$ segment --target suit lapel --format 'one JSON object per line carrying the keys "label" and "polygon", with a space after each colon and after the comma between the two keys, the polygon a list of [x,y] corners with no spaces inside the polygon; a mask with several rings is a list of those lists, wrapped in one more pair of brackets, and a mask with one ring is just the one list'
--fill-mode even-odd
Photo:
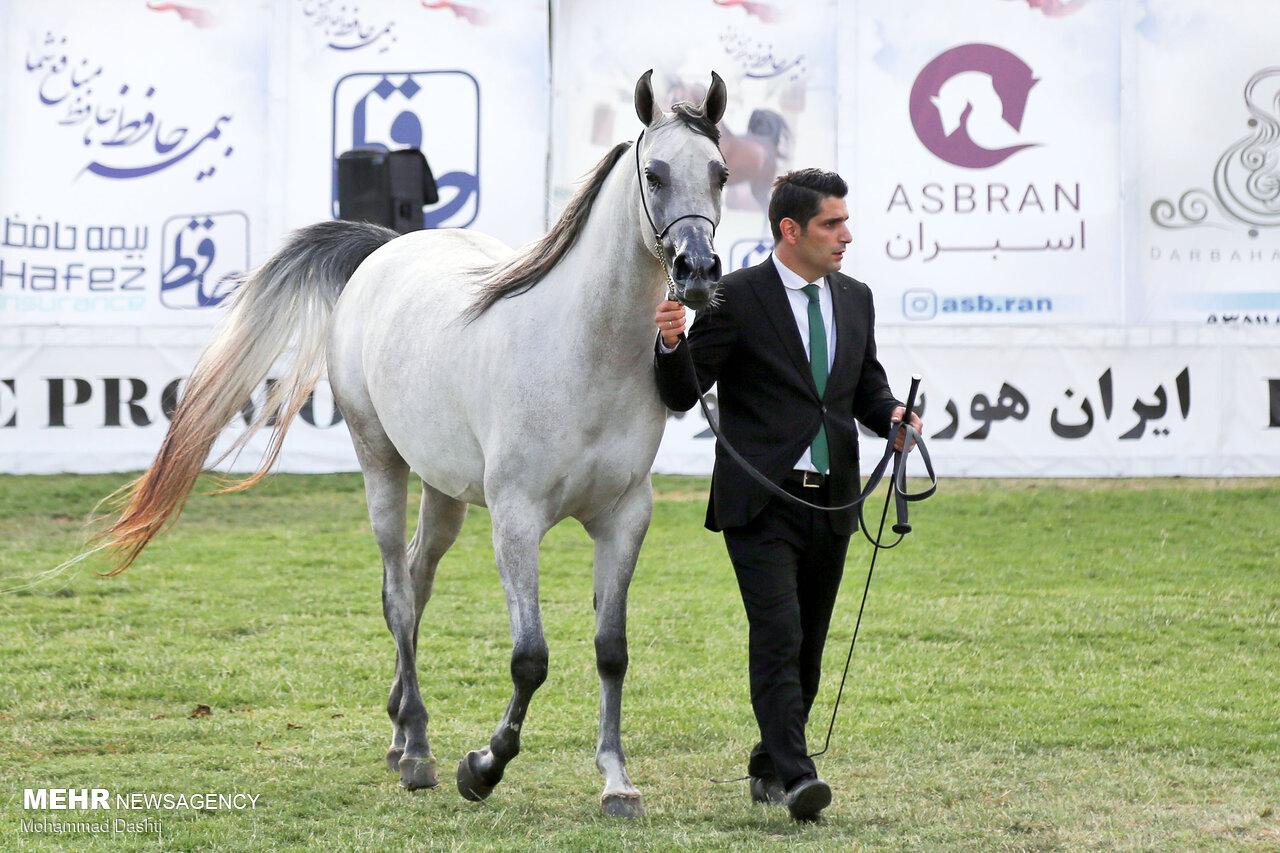
{"label": "suit lapel", "polygon": [[833,326],[837,329],[835,353],[828,385],[828,391],[832,382],[850,376],[852,367],[857,356],[855,344],[860,335],[854,334],[860,323],[848,283],[835,276],[827,276],[826,281],[831,289],[833,309]]}
{"label": "suit lapel", "polygon": [[808,384],[816,396],[817,392],[812,377],[812,372],[787,294],[771,257],[756,267],[759,273],[752,281],[752,290],[761,306],[764,313],[798,372]]}

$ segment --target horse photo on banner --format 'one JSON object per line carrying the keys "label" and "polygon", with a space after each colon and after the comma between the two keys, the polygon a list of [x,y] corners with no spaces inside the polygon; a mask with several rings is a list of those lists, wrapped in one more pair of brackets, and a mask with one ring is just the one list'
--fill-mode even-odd
{"label": "horse photo on banner", "polygon": [[726,114],[719,123],[720,145],[730,171],[723,218],[716,234],[716,247],[728,271],[760,262],[771,250],[772,240],[767,221],[767,206],[774,178],[790,169],[807,166],[835,167],[835,42],[838,4],[831,0],[792,3],[664,0],[644,5],[643,14],[619,15],[615,6],[582,0],[555,0],[553,7],[556,52],[553,61],[556,96],[553,106],[552,213],[566,201],[584,166],[602,156],[629,115],[634,76],[652,67],[655,93],[664,108],[681,99],[697,103],[705,93],[707,66],[717,71],[727,84],[730,100]]}

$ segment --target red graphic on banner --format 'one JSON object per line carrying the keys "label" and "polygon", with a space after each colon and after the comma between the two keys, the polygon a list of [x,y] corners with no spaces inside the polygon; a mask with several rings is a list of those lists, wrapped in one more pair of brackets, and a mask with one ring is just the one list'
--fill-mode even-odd
{"label": "red graphic on banner", "polygon": [[422,7],[429,9],[447,9],[453,12],[455,16],[460,17],[477,26],[486,26],[489,22],[488,14],[481,9],[443,0],[436,2],[429,2],[422,0]]}
{"label": "red graphic on banner", "polygon": [[779,9],[771,4],[755,2],[748,0],[712,0],[716,5],[725,7],[740,6],[749,15],[757,17],[764,23],[777,23],[781,18],[781,13]]}
{"label": "red graphic on banner", "polygon": [[214,15],[209,10],[186,6],[174,3],[167,3],[153,4],[148,1],[147,8],[154,11],[176,11],[182,20],[189,21],[198,28],[203,29],[214,27],[215,22]]}
{"label": "red graphic on banner", "polygon": [[1033,9],[1039,9],[1046,17],[1063,17],[1077,11],[1085,5],[1090,0],[1024,0]]}

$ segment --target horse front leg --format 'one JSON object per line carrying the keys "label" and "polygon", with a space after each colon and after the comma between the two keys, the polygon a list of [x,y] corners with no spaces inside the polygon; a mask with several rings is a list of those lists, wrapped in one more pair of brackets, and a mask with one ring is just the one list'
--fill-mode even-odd
{"label": "horse front leg", "polygon": [[601,809],[606,815],[629,818],[643,816],[644,809],[640,792],[631,782],[626,772],[620,731],[623,683],[629,661],[626,632],[627,593],[652,512],[652,493],[647,479],[640,484],[606,517],[593,519],[586,527],[594,541],[594,598],[596,613],[595,647],[601,688],[599,728],[596,763],[605,780]]}
{"label": "horse front leg", "polygon": [[458,790],[465,799],[476,801],[486,798],[501,780],[507,765],[519,752],[521,728],[533,695],[546,678],[548,669],[548,650],[541,621],[539,602],[538,547],[549,526],[534,520],[537,516],[531,512],[513,512],[495,507],[493,511],[493,531],[495,554],[508,608],[513,646],[510,670],[513,683],[512,697],[487,747],[469,752],[459,763],[457,774]]}

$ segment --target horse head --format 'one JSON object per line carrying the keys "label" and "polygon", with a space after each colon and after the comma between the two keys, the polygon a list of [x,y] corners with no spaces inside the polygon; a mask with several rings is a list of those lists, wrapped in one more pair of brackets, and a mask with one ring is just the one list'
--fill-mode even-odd
{"label": "horse head", "polygon": [[719,133],[716,127],[724,112],[727,100],[725,82],[713,71],[711,85],[699,106],[686,101],[674,103],[669,113],[656,104],[650,80],[653,71],[647,71],[638,81],[635,92],[635,108],[645,128],[635,146],[635,156],[641,221],[653,230],[645,241],[667,269],[677,300],[696,310],[710,303],[718,291],[722,263],[714,250],[714,231],[720,220],[722,191],[729,175],[718,145]]}

